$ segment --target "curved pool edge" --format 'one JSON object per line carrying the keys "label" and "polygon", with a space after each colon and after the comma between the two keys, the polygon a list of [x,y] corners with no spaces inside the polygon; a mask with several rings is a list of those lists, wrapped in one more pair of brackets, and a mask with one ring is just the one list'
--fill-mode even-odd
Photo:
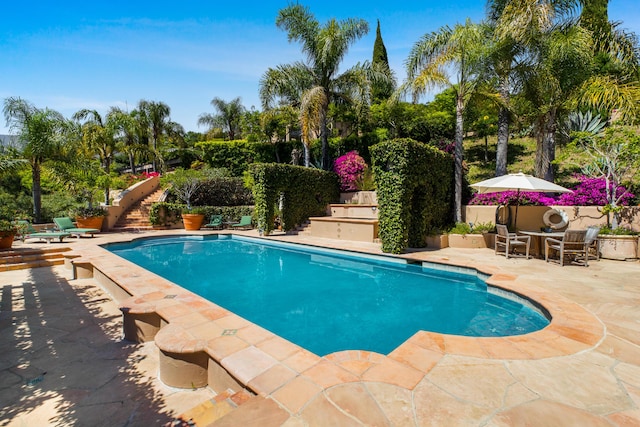
{"label": "curved pool edge", "polygon": [[[320,357],[191,293],[176,285],[127,261],[96,245],[89,250],[68,255],[77,277],[92,277],[120,303],[129,299],[144,311],[152,307],[162,319],[158,334],[168,325],[173,323],[172,334],[162,333],[159,349],[169,355],[202,348],[213,362],[206,368],[206,380],[211,388],[237,385],[251,389],[254,393],[279,400],[286,385],[303,377],[319,387],[317,392],[341,383],[360,381],[381,381],[412,389],[444,355],[458,355],[489,359],[540,359],[574,354],[597,346],[604,336],[604,325],[593,315],[582,307],[561,296],[541,289],[495,267],[470,263],[462,265],[442,259],[429,261],[453,266],[471,268],[489,275],[488,284],[521,295],[542,305],[551,314],[551,323],[542,330],[523,335],[495,338],[462,337],[423,331],[418,332],[386,356],[364,351],[352,350]],[[122,236],[119,242],[138,240],[138,236]],[[406,254],[401,257],[418,262],[425,261]],[[185,233],[166,236],[192,235]],[[297,409],[284,405],[293,412]]]}

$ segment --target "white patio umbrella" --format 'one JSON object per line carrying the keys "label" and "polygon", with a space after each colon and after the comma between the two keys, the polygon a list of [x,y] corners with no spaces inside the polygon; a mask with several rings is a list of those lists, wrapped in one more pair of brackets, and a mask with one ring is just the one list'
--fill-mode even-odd
{"label": "white patio umbrella", "polygon": [[561,193],[570,193],[574,191],[545,180],[520,172],[518,173],[505,175],[485,180],[470,185],[480,193],[502,192],[509,191],[517,191],[517,198],[516,211],[514,221],[514,227],[516,227],[519,202],[519,194],[521,190],[528,192]]}

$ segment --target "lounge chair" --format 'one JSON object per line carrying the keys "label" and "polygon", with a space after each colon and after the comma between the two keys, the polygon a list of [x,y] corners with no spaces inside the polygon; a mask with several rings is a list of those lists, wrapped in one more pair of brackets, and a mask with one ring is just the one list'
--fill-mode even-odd
{"label": "lounge chair", "polygon": [[209,223],[203,225],[203,227],[207,228],[222,229],[223,227],[223,219],[222,215],[212,215],[210,219]]}
{"label": "lounge chair", "polygon": [[515,233],[510,233],[505,225],[497,224],[496,227],[497,233],[495,237],[495,247],[494,245],[495,254],[503,253],[507,259],[511,253],[513,255],[512,250],[518,247],[525,247],[525,255],[528,260],[529,258],[531,236],[518,235]]}
{"label": "lounge chair", "polygon": [[62,231],[59,232],[53,231],[40,232],[35,229],[29,221],[23,220],[18,220],[14,222],[18,227],[20,233],[18,236],[23,243],[27,239],[33,238],[37,238],[42,241],[46,240],[49,244],[53,239],[57,239],[61,242],[63,242],[63,239],[71,235],[70,233]]}
{"label": "lounge chair", "polygon": [[99,233],[100,231],[99,229],[91,228],[77,228],[71,218],[67,217],[63,217],[59,218],[54,218],[54,222],[56,226],[60,231],[69,233],[79,238],[84,234],[89,234],[92,238],[95,233]]}
{"label": "lounge chair", "polygon": [[245,229],[252,228],[252,219],[251,215],[246,215],[241,217],[241,219],[239,223],[234,224],[230,225],[234,228],[240,228]]}
{"label": "lounge chair", "polygon": [[[586,238],[587,230],[566,230],[562,240],[551,238],[547,238],[545,241],[545,258],[546,262],[553,261],[558,261],[561,266],[564,266],[565,256],[573,256],[575,262],[580,258],[584,258],[584,265],[588,267],[588,261],[589,249],[592,244],[592,242],[587,243]],[[550,258],[550,253],[552,250],[559,253],[559,259]]]}

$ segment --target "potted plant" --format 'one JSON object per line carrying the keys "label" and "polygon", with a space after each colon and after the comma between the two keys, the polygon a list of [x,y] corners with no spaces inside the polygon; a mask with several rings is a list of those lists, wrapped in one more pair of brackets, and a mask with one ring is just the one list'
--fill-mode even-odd
{"label": "potted plant", "polygon": [[625,227],[618,227],[614,229],[610,227],[606,226],[600,229],[600,234],[598,235],[600,254],[602,258],[617,260],[633,260],[640,257],[639,249],[640,233]]}
{"label": "potted plant", "polygon": [[108,214],[107,210],[97,206],[88,206],[86,207],[80,207],[76,208],[70,213],[70,217],[74,218],[78,228],[91,228],[101,230],[104,219]]}
{"label": "potted plant", "polygon": [[11,249],[14,238],[18,231],[15,225],[10,222],[11,221],[5,220],[0,220],[0,249]]}
{"label": "potted plant", "polygon": [[448,242],[450,247],[469,248],[489,248],[493,247],[494,235],[489,233],[495,230],[495,225],[491,223],[466,223],[460,222],[448,231]]}
{"label": "potted plant", "polygon": [[181,213],[185,230],[199,230],[205,218],[204,213],[201,208],[191,206],[191,200],[196,191],[203,185],[202,175],[199,171],[192,169],[187,170],[179,168],[172,173],[167,175],[167,179],[171,187],[171,192],[179,199],[184,202],[186,206]]}

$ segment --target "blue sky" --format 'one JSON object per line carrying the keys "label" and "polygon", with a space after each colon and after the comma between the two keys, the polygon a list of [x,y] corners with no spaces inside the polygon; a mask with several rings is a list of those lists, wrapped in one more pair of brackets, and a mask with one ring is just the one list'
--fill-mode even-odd
{"label": "blue sky", "polygon": [[[2,6],[2,23],[0,29],[0,100],[15,95],[30,101],[38,107],[55,109],[68,117],[82,108],[96,109],[103,114],[112,106],[133,109],[141,99],[166,102],[171,108],[171,118],[184,126],[186,130],[206,131],[196,123],[200,114],[213,112],[210,102],[215,96],[228,101],[240,96],[245,107],[261,109],[258,93],[259,81],[267,68],[303,59],[299,45],[288,42],[286,33],[274,26],[278,11],[289,4],[288,0],[267,2],[263,1],[223,2],[213,1],[163,1],[56,2],[39,0],[32,2],[10,2]],[[329,19],[361,18],[369,22],[370,32],[351,48],[344,64],[344,68],[371,58],[378,18],[391,65],[400,81],[404,79],[404,62],[412,46],[423,35],[445,25],[452,25],[468,18],[478,22],[484,17],[485,2],[472,0],[416,2],[386,1],[302,1],[322,25]],[[610,0],[609,19],[623,22],[622,27],[640,34],[640,12],[636,0]],[[0,120],[0,134],[9,133],[3,116]]]}

